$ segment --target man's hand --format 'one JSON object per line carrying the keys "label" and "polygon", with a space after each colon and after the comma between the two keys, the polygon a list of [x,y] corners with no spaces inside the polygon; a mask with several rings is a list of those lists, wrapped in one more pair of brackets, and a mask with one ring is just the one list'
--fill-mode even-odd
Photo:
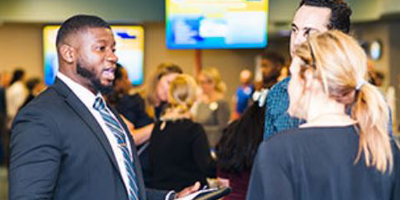
{"label": "man's hand", "polygon": [[230,187],[230,183],[229,179],[222,178],[218,177],[217,180],[217,185],[221,187]]}
{"label": "man's hand", "polygon": [[187,187],[178,193],[177,194],[175,197],[175,198],[179,198],[184,197],[199,190],[200,188],[200,182],[197,181],[194,185]]}

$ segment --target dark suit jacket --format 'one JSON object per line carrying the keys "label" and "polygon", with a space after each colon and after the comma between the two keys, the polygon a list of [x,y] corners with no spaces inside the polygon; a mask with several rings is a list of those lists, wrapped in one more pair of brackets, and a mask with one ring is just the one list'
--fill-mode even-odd
{"label": "dark suit jacket", "polygon": [[[57,79],[54,84],[19,112],[13,124],[11,139],[10,182],[10,200],[32,200],[43,199],[66,200],[127,200],[128,196],[113,152],[105,134],[100,126],[87,108],[63,82]],[[134,156],[140,194],[140,199],[164,200],[166,191],[145,191],[142,175],[132,137],[128,133],[132,151]],[[127,133],[129,132],[117,113],[113,113],[123,125]]]}

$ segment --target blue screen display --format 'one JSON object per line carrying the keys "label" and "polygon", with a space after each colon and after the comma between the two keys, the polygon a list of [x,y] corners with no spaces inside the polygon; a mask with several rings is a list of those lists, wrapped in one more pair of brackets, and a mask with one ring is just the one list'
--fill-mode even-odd
{"label": "blue screen display", "polygon": [[166,35],[167,47],[171,49],[203,49],[226,48],[264,48],[267,44],[267,36],[268,0],[200,0],[167,0]]}

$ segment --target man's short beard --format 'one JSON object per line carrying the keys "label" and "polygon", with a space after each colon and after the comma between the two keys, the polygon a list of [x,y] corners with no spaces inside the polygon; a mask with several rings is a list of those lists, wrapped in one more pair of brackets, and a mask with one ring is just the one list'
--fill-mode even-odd
{"label": "man's short beard", "polygon": [[106,95],[110,94],[113,90],[113,85],[107,86],[103,85],[100,80],[96,78],[95,73],[82,67],[81,66],[78,62],[76,72],[81,76],[84,78],[89,79],[92,84],[93,89],[105,95]]}

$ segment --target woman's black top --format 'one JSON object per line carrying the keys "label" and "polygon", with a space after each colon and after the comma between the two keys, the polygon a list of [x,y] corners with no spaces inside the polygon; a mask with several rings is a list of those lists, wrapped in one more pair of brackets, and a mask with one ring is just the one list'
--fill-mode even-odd
{"label": "woman's black top", "polygon": [[303,128],[291,130],[277,134],[261,144],[253,169],[247,199],[250,200],[273,200],[277,199],[282,200],[400,200],[400,153],[393,140],[392,144],[392,149],[394,157],[394,166],[391,172],[382,173],[378,171],[373,167],[366,167],[363,155],[358,162],[355,162],[359,148],[359,136],[354,126],[345,126],[341,127],[323,127]]}
{"label": "woman's black top", "polygon": [[135,128],[140,128],[149,124],[153,123],[154,120],[146,113],[145,104],[144,99],[137,93],[133,95],[123,95],[116,104],[116,108],[118,112],[122,114],[125,117],[131,122],[134,124]]}
{"label": "woman's black top", "polygon": [[203,127],[199,124],[187,119],[182,119],[174,121],[166,121],[164,126],[162,121],[156,122],[150,139],[149,154],[151,176],[150,183],[147,187],[156,189],[180,191],[186,187],[191,185],[198,181],[200,181],[204,186],[206,183],[206,178],[211,166],[211,159],[208,142]]}

